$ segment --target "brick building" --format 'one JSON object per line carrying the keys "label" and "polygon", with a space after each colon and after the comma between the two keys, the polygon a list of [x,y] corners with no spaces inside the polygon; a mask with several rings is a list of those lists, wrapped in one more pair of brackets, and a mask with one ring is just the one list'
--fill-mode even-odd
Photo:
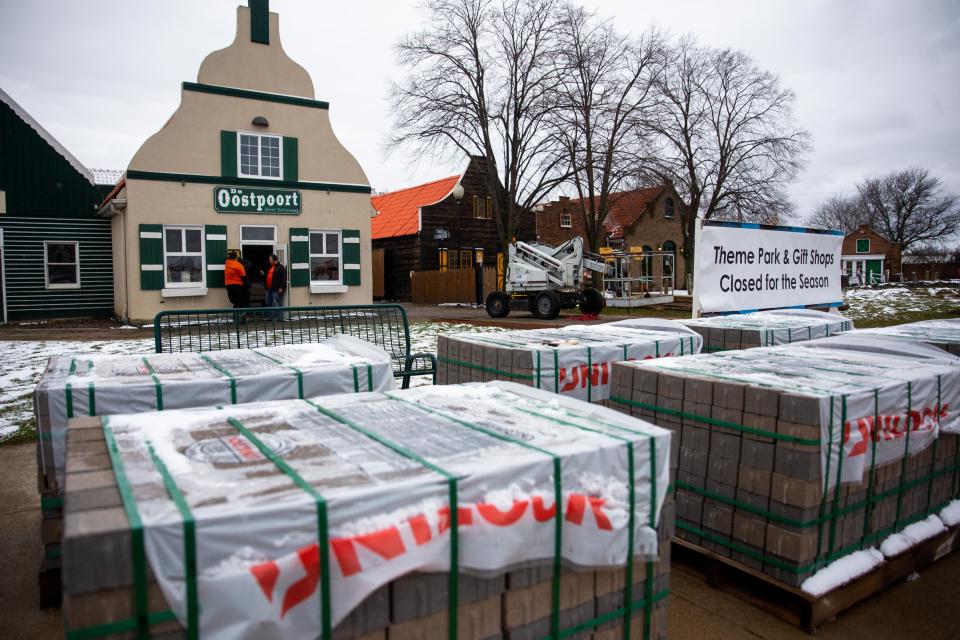
{"label": "brick building", "polygon": [[[680,250],[682,243],[681,214],[687,207],[670,181],[661,185],[611,194],[611,203],[604,225],[605,233],[600,245],[637,252],[642,249],[647,253],[666,252],[648,260],[647,273],[655,278],[685,273],[685,265]],[[585,224],[579,199],[563,197],[544,205],[537,216],[537,237],[540,242],[556,246],[578,235],[586,238]]]}
{"label": "brick building", "polygon": [[842,247],[841,263],[842,273],[849,278],[851,284],[865,284],[873,282],[883,282],[889,280],[891,274],[900,275],[902,270],[901,244],[889,241],[873,229],[870,225],[865,224],[860,226],[853,232],[845,236]]}

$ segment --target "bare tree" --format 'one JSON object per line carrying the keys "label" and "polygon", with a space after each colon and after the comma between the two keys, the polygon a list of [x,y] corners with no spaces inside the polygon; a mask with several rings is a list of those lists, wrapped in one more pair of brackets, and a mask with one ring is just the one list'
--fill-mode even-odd
{"label": "bare tree", "polygon": [[485,159],[487,186],[491,194],[501,244],[505,249],[516,233],[523,215],[532,215],[531,209],[565,178],[562,154],[557,153],[557,143],[547,119],[553,108],[558,82],[556,71],[558,0],[428,0],[430,27],[403,37],[398,46],[399,60],[408,70],[407,79],[391,88],[396,131],[387,145],[391,150],[405,147],[417,153],[478,156]]}
{"label": "bare tree", "polygon": [[960,224],[960,201],[957,194],[946,193],[941,179],[931,175],[929,170],[917,167],[913,167],[882,176],[869,178],[857,185],[860,198],[878,232],[891,241],[900,243],[902,251],[907,252],[915,245],[943,243],[956,233]]}
{"label": "bare tree", "polygon": [[817,207],[814,213],[807,222],[811,226],[817,228],[842,230],[845,234],[853,233],[861,224],[871,224],[869,212],[858,195],[854,196],[836,194],[831,196]]}
{"label": "bare tree", "polygon": [[775,75],[757,68],[752,60],[741,51],[706,49],[687,37],[674,48],[660,86],[660,112],[654,122],[663,144],[659,159],[651,169],[661,177],[672,177],[681,192],[689,199],[689,211],[681,211],[683,254],[688,275],[692,274],[696,218],[710,219],[716,217],[765,222],[784,219],[792,210],[784,185],[795,177],[808,146],[809,134],[795,124],[793,116],[794,93],[783,88]]}
{"label": "bare tree", "polygon": [[604,223],[617,192],[625,181],[635,176],[638,151],[647,147],[646,138],[651,131],[647,121],[651,117],[656,98],[656,84],[663,67],[664,42],[660,34],[652,30],[637,39],[630,39],[618,33],[611,23],[577,5],[567,4],[564,8],[559,30],[560,48],[557,64],[560,82],[557,108],[554,114],[557,137],[561,143],[569,166],[570,182],[578,197],[579,212],[584,219],[588,245],[593,252],[598,250],[604,235]]}

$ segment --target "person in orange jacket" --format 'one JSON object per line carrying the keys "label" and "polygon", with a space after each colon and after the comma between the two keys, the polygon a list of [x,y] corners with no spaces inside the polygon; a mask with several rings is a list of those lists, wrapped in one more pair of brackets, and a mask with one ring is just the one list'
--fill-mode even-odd
{"label": "person in orange jacket", "polygon": [[232,250],[228,252],[227,259],[225,263],[224,276],[228,297],[234,308],[243,308],[245,299],[245,287],[244,280],[247,276],[245,268],[239,260],[239,252]]}

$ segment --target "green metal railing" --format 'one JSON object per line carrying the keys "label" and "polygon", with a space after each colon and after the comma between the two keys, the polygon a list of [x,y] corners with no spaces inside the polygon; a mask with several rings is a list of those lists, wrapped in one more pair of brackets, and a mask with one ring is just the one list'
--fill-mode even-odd
{"label": "green metal railing", "polygon": [[390,354],[395,378],[403,378],[402,387],[408,389],[411,377],[425,375],[436,377],[437,363],[435,355],[430,353],[412,354],[408,318],[402,306],[394,304],[362,305],[230,309],[226,308],[159,312],[154,319],[155,352],[160,353],[206,351],[321,342],[337,334],[349,335],[379,346]]}

